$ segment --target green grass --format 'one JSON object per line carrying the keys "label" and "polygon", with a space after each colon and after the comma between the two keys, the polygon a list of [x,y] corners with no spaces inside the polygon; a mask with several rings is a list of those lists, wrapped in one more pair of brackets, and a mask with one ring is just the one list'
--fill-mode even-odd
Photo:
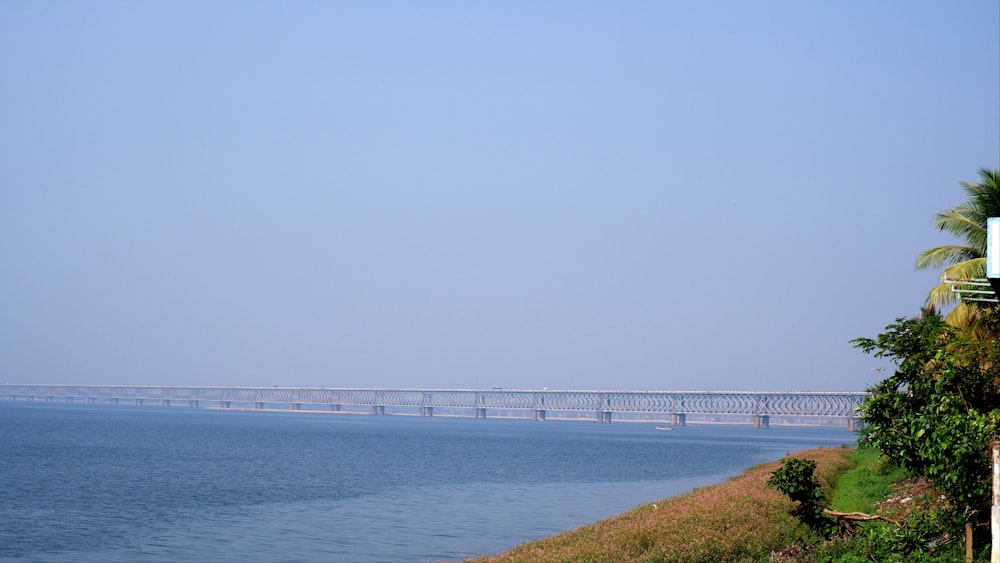
{"label": "green grass", "polygon": [[849,457],[852,468],[840,476],[830,496],[830,505],[833,509],[845,512],[856,512],[875,513],[876,509],[875,503],[886,499],[893,492],[893,485],[908,476],[906,471],[893,465],[883,458],[878,451],[870,448],[854,449]]}

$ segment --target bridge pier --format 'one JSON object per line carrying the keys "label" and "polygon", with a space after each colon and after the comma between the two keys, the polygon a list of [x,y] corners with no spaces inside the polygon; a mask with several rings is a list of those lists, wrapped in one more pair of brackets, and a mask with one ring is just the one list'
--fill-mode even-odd
{"label": "bridge pier", "polygon": [[297,411],[301,410],[301,403],[290,403],[289,408],[289,410],[293,411]]}
{"label": "bridge pier", "polygon": [[478,419],[480,418],[485,419],[486,417],[486,408],[475,408],[474,411],[474,418]]}
{"label": "bridge pier", "polygon": [[686,413],[672,413],[670,416],[670,424],[673,426],[686,426]]}
{"label": "bridge pier", "polygon": [[860,430],[862,423],[858,418],[854,417],[847,417],[847,423],[848,431],[853,432]]}
{"label": "bridge pier", "polygon": [[96,398],[94,397],[87,397],[86,400],[86,404],[95,404],[96,400]]}
{"label": "bridge pier", "polygon": [[379,405],[375,405],[377,406],[373,406],[373,414],[378,415],[380,416],[385,415],[385,406]]}
{"label": "bridge pier", "polygon": [[54,399],[54,397],[50,396],[46,396],[45,401],[45,402],[52,403]]}
{"label": "bridge pier", "polygon": [[420,414],[421,416],[432,417],[433,415],[433,407],[425,406],[424,407],[420,407]]}
{"label": "bridge pier", "polygon": [[329,411],[334,412],[340,412],[341,410],[341,405],[339,404],[331,404],[327,407],[329,407]]}
{"label": "bridge pier", "polygon": [[109,399],[110,404],[113,405],[119,405],[118,398],[116,398],[113,397]]}
{"label": "bridge pier", "polygon": [[143,399],[138,398],[134,398],[132,403],[134,407],[135,406],[142,406],[143,404]]}
{"label": "bridge pier", "polygon": [[610,424],[612,421],[612,411],[597,411],[597,423],[606,423]]}
{"label": "bridge pier", "polygon": [[230,408],[230,401],[219,401],[219,404],[220,408],[224,408],[226,409]]}
{"label": "bridge pier", "polygon": [[535,421],[546,421],[546,411],[543,409],[534,409],[532,419]]}
{"label": "bridge pier", "polygon": [[769,415],[754,415],[753,423],[753,427],[757,429],[769,429]]}
{"label": "bridge pier", "polygon": [[198,408],[199,406],[199,401],[197,400],[189,400],[188,403],[190,408]]}
{"label": "bridge pier", "polygon": [[255,410],[261,410],[265,407],[264,406],[263,402],[255,401],[252,408]]}
{"label": "bridge pier", "polygon": [[170,400],[168,399],[161,399],[160,404],[161,407],[169,407],[170,405]]}

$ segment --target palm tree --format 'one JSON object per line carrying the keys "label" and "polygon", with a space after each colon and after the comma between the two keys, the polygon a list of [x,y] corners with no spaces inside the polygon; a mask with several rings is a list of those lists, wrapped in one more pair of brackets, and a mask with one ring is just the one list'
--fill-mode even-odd
{"label": "palm tree", "polygon": [[[944,267],[941,278],[942,282],[931,291],[927,300],[929,306],[937,308],[956,302],[957,297],[945,279],[956,280],[968,280],[986,277],[987,217],[1000,217],[1000,170],[979,169],[980,183],[961,182],[969,200],[957,206],[936,215],[935,225],[939,230],[950,233],[963,240],[966,245],[950,245],[933,248],[923,252],[917,260],[917,269]],[[958,304],[946,318],[950,324],[975,331],[976,320],[979,315],[979,306],[964,302]]]}

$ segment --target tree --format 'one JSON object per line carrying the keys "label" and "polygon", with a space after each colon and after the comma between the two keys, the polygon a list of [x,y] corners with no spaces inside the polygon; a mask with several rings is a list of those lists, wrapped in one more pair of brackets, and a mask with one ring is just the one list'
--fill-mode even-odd
{"label": "tree", "polygon": [[[983,169],[979,171],[980,183],[961,182],[968,197],[966,202],[936,215],[935,226],[940,230],[949,233],[963,240],[964,244],[942,246],[930,249],[922,253],[917,260],[917,269],[937,268],[944,266],[941,283],[930,292],[927,302],[931,306],[937,308],[954,303],[957,296],[943,279],[966,280],[985,277],[986,267],[986,225],[988,217],[1000,217],[1000,170]],[[979,332],[981,307],[973,303],[959,303],[947,317],[951,324]]]}
{"label": "tree", "polygon": [[[893,375],[869,389],[870,395],[861,408],[866,428],[862,441],[877,448],[889,459],[918,474],[930,478],[946,495],[952,507],[967,523],[988,521],[991,496],[988,444],[1000,431],[1000,348],[995,341],[980,339],[945,322],[937,314],[898,320],[874,339],[860,338],[853,341],[854,346],[877,357],[889,358],[897,365]],[[980,310],[980,324],[993,334],[1000,333],[1000,311],[994,307]]]}

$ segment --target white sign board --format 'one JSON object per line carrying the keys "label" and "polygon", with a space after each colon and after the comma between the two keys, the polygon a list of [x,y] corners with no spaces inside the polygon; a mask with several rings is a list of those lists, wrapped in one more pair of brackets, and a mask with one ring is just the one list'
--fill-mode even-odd
{"label": "white sign board", "polygon": [[987,218],[987,278],[1000,278],[1000,217]]}

